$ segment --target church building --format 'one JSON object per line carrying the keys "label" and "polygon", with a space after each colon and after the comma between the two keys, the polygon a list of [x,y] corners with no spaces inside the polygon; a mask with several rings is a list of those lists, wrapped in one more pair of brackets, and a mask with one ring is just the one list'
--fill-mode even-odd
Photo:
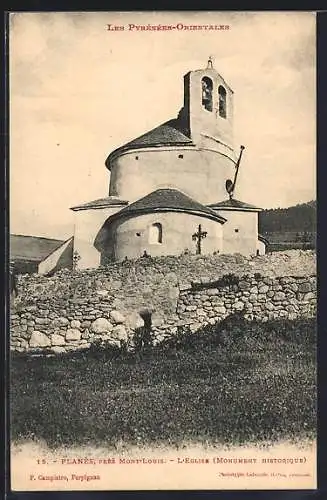
{"label": "church building", "polygon": [[136,259],[145,255],[153,256],[190,254],[239,253],[245,255],[256,255],[265,253],[265,241],[258,233],[258,213],[261,209],[234,198],[238,171],[244,146],[235,152],[233,141],[233,91],[221,75],[217,72],[210,57],[206,68],[188,72],[184,77],[184,103],[177,117],[166,122],[111,152],[106,161],[106,166],[110,173],[109,195],[71,208],[75,213],[74,252],[78,259],[78,268],[93,268],[112,260]]}

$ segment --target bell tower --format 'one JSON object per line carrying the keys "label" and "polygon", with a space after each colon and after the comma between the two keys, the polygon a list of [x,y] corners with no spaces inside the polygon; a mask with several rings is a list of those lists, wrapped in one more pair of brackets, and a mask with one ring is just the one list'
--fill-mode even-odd
{"label": "bell tower", "polygon": [[206,68],[188,72],[184,77],[184,105],[180,113],[180,117],[183,121],[186,132],[195,144],[201,148],[208,148],[222,153],[235,159],[233,140],[233,91],[220,74],[214,69],[212,56],[209,59]]}

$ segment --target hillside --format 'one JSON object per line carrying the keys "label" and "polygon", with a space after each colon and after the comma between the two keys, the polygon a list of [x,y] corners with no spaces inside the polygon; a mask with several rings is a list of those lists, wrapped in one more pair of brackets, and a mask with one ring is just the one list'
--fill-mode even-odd
{"label": "hillside", "polygon": [[270,209],[262,211],[259,215],[259,233],[266,237],[269,242],[269,251],[274,251],[292,249],[311,249],[315,248],[316,240],[316,201],[299,204],[286,208]]}
{"label": "hillside", "polygon": [[259,215],[259,229],[260,233],[283,232],[304,232],[315,233],[316,229],[316,201],[310,201],[310,202],[299,204],[286,208],[270,209],[262,211]]}

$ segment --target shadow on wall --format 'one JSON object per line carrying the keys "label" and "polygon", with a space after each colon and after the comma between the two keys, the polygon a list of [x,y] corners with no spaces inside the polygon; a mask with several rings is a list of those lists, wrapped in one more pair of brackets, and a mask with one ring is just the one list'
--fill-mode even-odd
{"label": "shadow on wall", "polygon": [[38,273],[38,262],[25,261],[21,260],[15,260],[15,273],[16,275],[21,274],[31,274]]}
{"label": "shadow on wall", "polygon": [[115,255],[114,248],[115,243],[114,234],[114,228],[115,224],[109,222],[110,217],[104,223],[98,232],[95,238],[93,246],[100,254],[100,265],[102,266],[113,260]]}
{"label": "shadow on wall", "polygon": [[62,253],[59,258],[54,268],[46,274],[47,277],[51,277],[53,275],[58,271],[62,269],[72,269],[73,267],[73,238],[72,238],[69,244]]}

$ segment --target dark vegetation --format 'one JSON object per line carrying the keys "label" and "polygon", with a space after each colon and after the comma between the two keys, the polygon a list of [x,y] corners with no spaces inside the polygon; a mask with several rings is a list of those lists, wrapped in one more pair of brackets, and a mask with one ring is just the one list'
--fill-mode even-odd
{"label": "dark vegetation", "polygon": [[269,248],[271,251],[293,249],[311,249],[315,248],[316,230],[316,201],[309,201],[311,202],[300,204],[287,208],[283,208],[264,210],[259,214],[259,233],[263,235],[270,243]]}
{"label": "dark vegetation", "polygon": [[282,208],[263,210],[259,215],[259,232],[303,232],[305,231],[310,232],[315,232],[316,228],[316,201],[311,201],[311,202],[300,204],[287,208]]}
{"label": "dark vegetation", "polygon": [[51,448],[62,445],[117,446],[167,444],[178,446],[189,443],[211,443],[230,444],[253,443],[283,439],[295,440],[315,437],[316,403],[315,320],[273,321],[262,323],[248,322],[236,315],[216,325],[205,328],[193,334],[188,331],[181,331],[173,338],[155,347],[146,346],[134,352],[124,352],[118,349],[96,347],[87,352],[53,357],[36,357],[14,354],[11,363],[11,429],[14,442],[30,439],[45,441]]}
{"label": "dark vegetation", "polygon": [[224,287],[230,285],[238,285],[240,278],[232,273],[229,273],[222,276],[222,277],[215,281],[211,281],[207,283],[192,283],[192,289],[193,291],[197,291],[214,288],[219,288]]}

